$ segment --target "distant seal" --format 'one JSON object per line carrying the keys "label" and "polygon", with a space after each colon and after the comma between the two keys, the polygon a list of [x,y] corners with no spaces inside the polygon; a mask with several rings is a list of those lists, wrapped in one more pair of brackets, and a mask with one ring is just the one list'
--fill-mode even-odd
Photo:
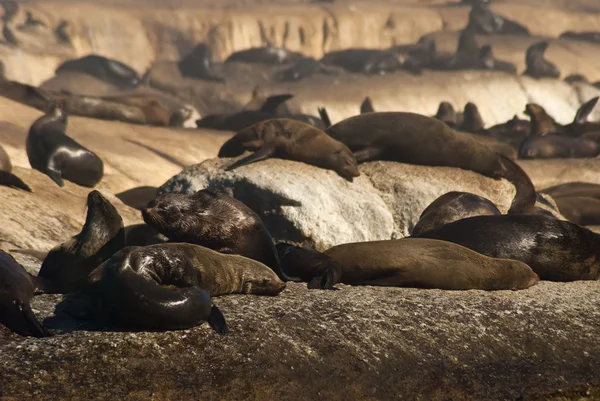
{"label": "distant seal", "polygon": [[145,247],[128,247],[117,253],[90,275],[90,281],[99,285],[101,296],[107,308],[120,323],[129,326],[154,329],[183,329],[195,326],[206,321],[220,334],[227,333],[227,328],[224,317],[218,308],[212,304],[210,297],[232,293],[276,295],[285,289],[285,284],[266,266],[259,262],[237,255],[225,255],[201,246],[190,244],[175,243],[153,245]]}
{"label": "distant seal", "polygon": [[523,74],[536,78],[559,78],[560,74],[560,71],[557,66],[544,58],[544,54],[549,45],[548,41],[542,41],[533,44],[527,49],[525,61],[526,61],[526,70]]}
{"label": "distant seal", "polygon": [[363,114],[373,112],[375,111],[371,100],[367,95],[361,104],[360,109],[360,113]]}
{"label": "distant seal", "polygon": [[451,128],[455,128],[457,125],[457,118],[455,110],[453,106],[449,102],[443,101],[439,105],[435,117],[435,118],[443,122]]}
{"label": "distant seal", "polygon": [[523,141],[519,149],[519,159],[538,159],[561,158],[591,158],[600,155],[600,144],[590,139],[582,138],[572,138],[567,136],[552,134],[541,136],[530,136]]}
{"label": "distant seal", "polygon": [[32,310],[29,302],[33,298],[36,287],[33,277],[9,254],[0,250],[0,322],[14,332],[23,336],[46,337],[50,335],[47,330],[38,320]]}
{"label": "distant seal", "polygon": [[596,31],[588,31],[580,32],[566,31],[559,36],[559,38],[564,39],[581,40],[596,43],[600,43],[600,32]]}
{"label": "distant seal", "polygon": [[79,185],[90,187],[96,186],[103,176],[103,162],[97,155],[66,135],[67,115],[61,108],[55,105],[50,111],[34,122],[29,131],[26,141],[26,150],[31,167],[47,175],[60,186],[64,186],[63,178]]}
{"label": "distant seal", "polygon": [[502,214],[495,204],[488,199],[471,193],[451,191],[439,197],[430,204],[421,214],[419,220],[412,231],[411,235],[419,235],[427,231],[438,228],[446,224],[462,219],[475,216],[488,215],[500,215]]}
{"label": "distant seal", "polygon": [[554,199],[561,214],[572,222],[583,226],[596,225],[600,225],[600,199],[592,197],[578,196],[564,196]]}
{"label": "distant seal", "polygon": [[145,208],[150,202],[156,198],[157,194],[158,188],[151,186],[140,186],[119,193],[115,195],[118,198],[125,204],[136,209],[141,210]]}
{"label": "distant seal", "polygon": [[581,74],[571,74],[566,77],[562,80],[570,84],[577,83],[589,83],[589,82],[585,76]]}
{"label": "distant seal", "polygon": [[269,47],[256,47],[234,52],[225,61],[225,63],[234,62],[257,63],[275,65],[290,63],[294,63],[305,57],[301,53],[288,50],[283,48]]}
{"label": "distant seal", "polygon": [[554,199],[561,197],[590,197],[600,199],[600,184],[581,182],[568,182],[570,183],[561,184],[541,190],[540,192],[550,195]]}
{"label": "distant seal", "polygon": [[[122,121],[137,124],[143,124],[150,123],[147,118],[145,112],[142,108],[112,101],[97,97],[85,96],[63,93],[54,93],[53,96],[67,114],[107,120]],[[168,125],[169,113],[163,118],[167,122],[157,125]],[[152,122],[156,122],[155,118]],[[150,110],[152,120],[152,113]]]}
{"label": "distant seal", "polygon": [[359,73],[370,75],[375,74],[383,74],[396,71],[402,69],[403,65],[400,59],[395,53],[388,50],[365,49],[356,48],[334,51],[325,54],[320,61],[324,65],[340,67],[350,72]]}
{"label": "distant seal", "polygon": [[535,136],[541,136],[554,133],[560,133],[563,131],[561,125],[556,122],[552,117],[548,115],[545,109],[540,105],[533,103],[528,103],[525,108],[524,113],[530,117],[530,122],[531,128],[530,135]]}
{"label": "distant seal", "polygon": [[4,24],[2,32],[6,43],[12,47],[16,47],[19,43],[13,31],[8,25]]}
{"label": "distant seal", "polygon": [[472,133],[482,133],[485,129],[485,125],[477,107],[474,103],[468,102],[465,106],[463,112],[463,119],[462,123],[459,128],[460,130]]}
{"label": "distant seal", "polygon": [[276,247],[281,263],[282,269],[288,278],[293,281],[297,281],[308,282],[308,289],[333,289],[333,285],[339,281],[342,269],[341,265],[331,258],[316,250],[307,248],[300,247],[285,243],[278,243]]}
{"label": "distant seal", "polygon": [[281,279],[287,280],[281,271],[280,262],[272,239],[267,229],[258,215],[248,207],[236,199],[210,189],[204,189],[191,195],[179,194],[161,194],[142,211],[143,220],[173,242],[184,242],[196,244],[224,253],[241,255],[259,261],[270,267]]}
{"label": "distant seal", "polygon": [[328,128],[325,132],[348,147],[354,154],[358,163],[374,160],[383,160],[420,165],[456,167],[472,171],[496,179],[505,178],[515,185],[517,192],[510,209],[509,213],[522,213],[534,206],[536,198],[535,189],[527,174],[511,160],[494,152],[484,144],[467,135],[460,135],[445,124],[437,119],[413,113],[403,112],[376,112],[351,117]]}
{"label": "distant seal", "polygon": [[139,75],[135,70],[123,63],[118,61],[94,54],[91,54],[78,59],[69,60],[61,64],[56,70],[57,75],[67,72],[79,72],[94,76],[104,81],[115,85],[122,88],[134,88],[138,86],[141,80]]}
{"label": "distant seal", "polygon": [[12,164],[10,158],[8,154],[2,146],[0,146],[0,185],[6,186],[10,187],[24,190],[29,192],[33,192],[31,188],[24,182],[18,177],[12,173]]}
{"label": "distant seal", "polygon": [[55,33],[57,38],[60,43],[65,44],[71,44],[71,37],[69,32],[70,24],[69,22],[65,20],[61,20],[61,21],[57,27],[56,26]]}
{"label": "distant seal", "polygon": [[213,70],[212,57],[212,53],[210,48],[206,43],[201,43],[193,48],[191,52],[179,61],[178,66],[181,73],[184,77],[188,77],[217,82],[225,82],[224,78],[215,74]]}
{"label": "distant seal", "polygon": [[516,114],[512,119],[507,121],[507,122],[495,125],[486,129],[486,134],[488,135],[506,142],[516,147],[520,146],[521,142],[529,135],[531,128],[529,120],[519,119]]}
{"label": "distant seal", "polygon": [[288,82],[298,81],[309,77],[316,73],[324,70],[322,65],[318,61],[313,58],[309,57],[305,57],[295,62],[293,66],[281,72],[276,75],[277,79],[281,81]]}
{"label": "distant seal", "polygon": [[479,58],[478,63],[480,68],[483,69],[498,71],[503,71],[509,73],[516,74],[517,70],[516,66],[512,63],[506,61],[500,60],[495,58],[491,45],[483,45],[479,51]]}
{"label": "distant seal", "polygon": [[539,279],[529,266],[521,262],[503,259],[493,259],[448,242],[409,238],[405,239],[352,243],[334,246],[323,253],[342,265],[341,282],[347,284],[431,288],[447,290],[465,290],[469,289],[492,290],[515,290],[527,288],[537,283]]}
{"label": "distant seal", "polygon": [[123,220],[113,205],[101,195],[97,190],[89,192],[87,199],[87,214],[85,223],[80,233],[50,251],[43,262],[38,275],[46,284],[41,290],[47,293],[66,293],[81,289],[86,285],[88,275],[97,267],[125,246],[125,236],[123,228]]}
{"label": "distant seal", "polygon": [[339,175],[349,180],[360,175],[355,159],[350,150],[343,144],[333,139],[322,131],[314,126],[290,119],[273,119],[258,123],[239,131],[221,147],[218,157],[237,157],[247,150],[255,152],[251,155],[235,162],[226,169],[229,170],[272,157],[276,157],[303,162],[319,167],[336,171]]}
{"label": "distant seal", "polygon": [[526,27],[516,22],[501,16],[491,11],[483,1],[475,1],[469,15],[469,24],[474,26],[478,34],[491,35],[493,34],[524,35],[530,36],[530,33]]}
{"label": "distant seal", "polygon": [[543,215],[523,215],[477,216],[447,224],[437,229],[423,233],[417,237],[449,241],[466,247],[489,257],[519,260],[530,266],[539,276],[543,280],[559,281],[594,280],[600,276],[600,236],[576,224]]}

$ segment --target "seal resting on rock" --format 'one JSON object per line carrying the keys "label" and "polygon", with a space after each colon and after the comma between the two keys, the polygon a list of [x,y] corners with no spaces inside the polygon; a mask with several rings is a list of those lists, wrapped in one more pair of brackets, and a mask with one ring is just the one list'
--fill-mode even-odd
{"label": "seal resting on rock", "polygon": [[280,262],[273,241],[267,229],[258,215],[248,207],[236,199],[209,189],[204,189],[191,195],[179,194],[161,194],[141,211],[144,221],[174,242],[185,242],[201,245],[222,253],[241,255],[261,262],[270,267],[281,279],[286,280],[286,276],[281,273]]}
{"label": "seal resting on rock", "polygon": [[283,48],[270,47],[267,46],[263,47],[256,47],[243,50],[232,53],[225,61],[225,63],[234,62],[257,63],[275,65],[290,63],[294,63],[305,57],[300,53],[288,50]]}
{"label": "seal resting on rock", "polygon": [[320,252],[313,249],[300,247],[285,243],[277,243],[276,248],[281,262],[282,270],[289,279],[293,281],[308,282],[308,288],[317,289],[333,289],[333,285],[338,282],[340,277],[342,268],[336,261]]}
{"label": "seal resting on rock", "polygon": [[561,281],[588,280],[597,280],[600,274],[600,236],[593,232],[576,224],[544,215],[501,215],[499,216],[478,216],[457,221],[419,235],[418,237],[448,241],[464,246],[489,257],[519,260],[530,266],[542,280]]}
{"label": "seal resting on rock", "polygon": [[409,238],[404,239],[342,244],[329,249],[323,253],[343,266],[339,282],[355,285],[399,286],[404,287],[433,288],[448,290],[466,290],[470,289],[493,290],[515,290],[528,288],[539,281],[538,276],[524,263],[513,260],[490,258],[449,242]]}
{"label": "seal resting on rock", "polygon": [[183,76],[205,80],[219,82],[225,82],[224,78],[216,75],[213,70],[212,57],[212,53],[210,47],[204,43],[200,43],[186,56],[179,61],[178,66],[180,71]]}
{"label": "seal resting on rock", "polygon": [[94,54],[91,54],[81,58],[67,61],[61,64],[56,70],[57,75],[67,71],[81,72],[91,75],[122,88],[136,88],[140,82],[140,77],[138,73],[130,67],[118,61]]}
{"label": "seal resting on rock", "polygon": [[26,141],[26,150],[31,167],[47,175],[60,186],[64,186],[63,178],[82,186],[93,187],[103,178],[103,162],[97,155],[66,135],[67,115],[56,103],[50,111],[35,121],[30,128]]}
{"label": "seal resting on rock", "polygon": [[229,170],[272,157],[276,157],[303,162],[319,167],[336,171],[341,176],[347,179],[351,179],[360,175],[355,159],[350,150],[343,144],[333,139],[321,130],[311,125],[294,120],[280,118],[257,123],[238,132],[221,147],[218,157],[237,157],[247,150],[255,152],[251,155],[235,162],[226,169]]}
{"label": "seal resting on rock", "polygon": [[32,192],[32,189],[24,182],[18,177],[12,173],[12,164],[9,156],[2,146],[0,146],[0,185],[6,186]]}
{"label": "seal resting on rock", "polygon": [[358,163],[374,160],[384,160],[419,165],[456,167],[472,171],[496,179],[505,178],[515,185],[517,192],[510,209],[508,213],[524,213],[534,206],[536,199],[535,188],[526,173],[511,160],[493,151],[484,144],[467,135],[460,135],[441,121],[434,118],[407,112],[376,112],[354,116],[342,121],[326,129],[326,133],[352,150]]}

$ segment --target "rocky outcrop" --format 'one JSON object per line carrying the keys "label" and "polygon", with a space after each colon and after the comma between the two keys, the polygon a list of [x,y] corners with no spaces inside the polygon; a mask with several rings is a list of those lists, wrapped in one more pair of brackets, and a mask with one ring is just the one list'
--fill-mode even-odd
{"label": "rocky outcrop", "polygon": [[505,180],[494,180],[472,172],[455,168],[418,166],[389,162],[378,162],[366,163],[360,166],[361,175],[351,183],[338,176],[335,172],[292,161],[272,159],[227,172],[222,169],[231,163],[231,159],[213,159],[187,168],[166,182],[158,191],[164,193],[174,192],[190,194],[205,188],[215,188],[224,190],[250,207],[260,215],[275,240],[284,240],[315,247],[321,250],[343,243],[399,238],[409,235],[423,210],[436,198],[450,191],[467,191],[486,197],[496,203],[502,212],[506,212],[514,196],[514,187]]}

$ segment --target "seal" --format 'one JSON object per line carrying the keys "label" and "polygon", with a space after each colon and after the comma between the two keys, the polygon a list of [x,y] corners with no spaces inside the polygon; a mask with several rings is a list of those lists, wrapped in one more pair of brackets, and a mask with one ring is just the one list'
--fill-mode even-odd
{"label": "seal", "polygon": [[279,118],[260,122],[237,132],[234,136],[224,143],[219,152],[218,157],[237,157],[246,150],[254,151],[253,154],[237,161],[228,167],[228,171],[245,165],[272,157],[277,157],[285,159],[299,161],[319,167],[335,171],[342,177],[349,180],[360,175],[356,162],[352,153],[345,145],[331,138],[323,131],[313,126],[295,120]]}
{"label": "seal", "polygon": [[580,32],[566,31],[559,36],[559,38],[564,39],[579,40],[586,41],[594,43],[600,43],[600,32],[596,31],[586,31]]}
{"label": "seal", "polygon": [[560,74],[560,71],[557,66],[544,58],[544,54],[549,45],[548,41],[543,41],[532,44],[527,50],[525,59],[526,63],[526,71],[522,74],[536,78],[559,78]]}
{"label": "seal", "polygon": [[334,289],[333,285],[339,281],[342,269],[341,265],[331,258],[316,250],[307,248],[300,247],[281,242],[275,245],[281,262],[282,269],[286,276],[292,281],[308,282],[308,289]]}
{"label": "seal", "polygon": [[14,47],[18,46],[19,43],[12,29],[5,23],[2,30],[3,36],[6,42],[9,46]]}
{"label": "seal", "polygon": [[225,294],[239,293],[246,294],[276,295],[285,289],[285,284],[266,266],[259,262],[237,255],[225,255],[201,246],[190,244],[172,243],[154,245],[143,247],[128,247],[120,251],[90,275],[90,283],[98,285],[102,299],[116,320],[125,325],[153,329],[183,329],[192,327],[206,321],[220,334],[226,334],[227,328],[224,317],[218,308],[212,304],[210,297]]}
{"label": "seal", "polygon": [[592,197],[578,196],[564,196],[554,199],[561,214],[566,217],[569,221],[583,226],[600,225],[600,199]]}
{"label": "seal", "polygon": [[63,178],[82,186],[93,187],[103,178],[103,162],[97,155],[66,135],[67,114],[56,104],[50,111],[35,121],[30,128],[26,141],[26,150],[31,167],[47,175],[60,186],[64,186]]}
{"label": "seal", "polygon": [[521,215],[480,216],[460,220],[422,234],[417,237],[448,241],[464,246],[489,257],[518,260],[527,264],[537,273],[542,280],[560,281],[595,280],[600,276],[600,236],[576,224],[544,215],[521,214]]}
{"label": "seal", "polygon": [[579,137],[584,134],[600,130],[600,124],[596,122],[588,122],[587,120],[597,103],[600,97],[594,97],[581,105],[578,109],[572,122],[564,126],[556,122],[546,111],[543,107],[538,104],[532,103],[527,104],[524,113],[530,116],[531,122],[531,135],[536,136],[551,134],[556,134],[565,135],[573,137]]}
{"label": "seal", "polygon": [[453,191],[445,194],[439,197],[430,204],[421,214],[419,220],[413,229],[411,234],[416,236],[428,231],[438,228],[446,224],[469,217],[485,215],[500,215],[502,214],[495,204],[488,199],[471,193]]}
{"label": "seal", "polygon": [[475,1],[469,15],[469,24],[475,26],[476,33],[486,35],[498,34],[503,35],[523,35],[530,36],[529,30],[524,26],[516,22],[501,16],[491,11],[485,2],[479,1]]}
{"label": "seal", "polygon": [[468,102],[465,106],[463,112],[463,119],[462,123],[459,128],[460,130],[465,131],[471,133],[485,133],[485,125],[477,107],[474,103]]}
{"label": "seal", "polygon": [[526,173],[514,162],[508,158],[492,151],[489,147],[466,134],[462,135],[456,132],[441,121],[434,118],[407,112],[376,112],[351,117],[328,128],[325,132],[334,139],[346,145],[354,154],[358,163],[374,160],[384,160],[419,165],[456,167],[473,171],[494,179],[506,178],[515,185],[517,192],[510,209],[508,213],[524,213],[534,206],[536,199],[535,188]]}
{"label": "seal", "polygon": [[573,138],[561,135],[552,134],[548,134],[543,136],[530,136],[523,141],[519,149],[519,158],[524,159],[568,158],[591,158],[600,155],[600,146],[597,142],[590,139],[582,138]]}
{"label": "seal", "polygon": [[142,211],[142,215],[145,222],[167,237],[171,242],[185,242],[201,245],[219,252],[229,254],[237,254],[263,263],[271,268],[281,279],[286,280],[285,275],[281,272],[280,262],[272,239],[267,229],[258,215],[248,207],[236,199],[210,189],[204,189],[191,195],[179,194],[161,194]]}
{"label": "seal", "polygon": [[133,208],[140,210],[144,209],[150,202],[156,198],[157,194],[158,188],[151,186],[140,186],[119,193],[114,195],[119,199],[125,204]]}
{"label": "seal", "polygon": [[371,99],[367,96],[363,101],[360,106],[360,114],[370,113],[371,112],[375,112]]}
{"label": "seal", "polygon": [[[149,123],[146,117],[145,111],[136,106],[133,106],[96,97],[76,95],[69,93],[53,93],[52,95],[60,105],[60,106],[67,114],[94,118],[98,119],[122,121],[137,124],[144,124]],[[166,118],[168,125],[168,114]]]}
{"label": "seal", "polygon": [[486,132],[488,135],[508,143],[514,147],[518,148],[523,140],[529,135],[531,128],[530,121],[520,119],[516,114],[512,119],[507,121],[507,122],[495,125],[487,129]]}
{"label": "seal", "polygon": [[410,238],[403,239],[343,244],[329,249],[323,253],[342,265],[340,281],[345,284],[431,288],[447,290],[465,290],[470,289],[493,290],[513,290],[529,288],[540,280],[528,265],[512,260],[490,258],[449,242]]}
{"label": "seal", "polygon": [[295,63],[304,58],[303,54],[282,48],[272,47],[267,46],[265,47],[256,47],[243,50],[232,53],[225,61],[225,63],[236,62],[255,63],[275,65],[291,63]]}
{"label": "seal", "polygon": [[366,49],[355,48],[335,51],[325,54],[320,61],[323,65],[340,67],[350,72],[366,74],[366,75],[381,74],[397,71],[403,68],[403,64],[400,58],[394,52],[387,50]]}
{"label": "seal", "polygon": [[101,195],[97,190],[89,192],[87,199],[87,214],[85,223],[80,233],[50,251],[42,263],[38,276],[44,283],[41,290],[46,293],[68,293],[85,287],[88,275],[101,264],[125,246],[125,237],[122,218],[112,204]]}
{"label": "seal", "polygon": [[178,66],[181,73],[184,77],[188,77],[217,82],[225,82],[224,78],[215,74],[213,70],[212,55],[210,47],[206,43],[201,43],[193,48],[191,52],[179,61]]}
{"label": "seal", "polygon": [[585,75],[574,73],[576,74],[571,74],[564,78],[563,81],[569,83],[569,84],[580,83],[589,83],[588,79],[584,76]]}
{"label": "seal", "polygon": [[56,75],[68,72],[78,72],[90,75],[117,86],[121,88],[130,89],[137,87],[141,80],[139,75],[135,70],[123,63],[116,60],[93,54],[91,54],[78,59],[69,60],[61,64],[55,71]]}
{"label": "seal", "polygon": [[[434,117],[435,118],[443,122],[450,127],[453,128],[457,127],[458,122],[457,121],[457,116],[454,107],[448,102],[442,101],[439,105],[436,113]],[[461,123],[462,125],[462,120]]]}
{"label": "seal", "polygon": [[18,189],[21,189],[28,192],[33,192],[31,188],[24,182],[18,177],[12,173],[12,164],[10,158],[8,154],[2,146],[0,146],[0,185],[1,185]]}
{"label": "seal", "polygon": [[33,277],[9,254],[0,250],[0,322],[14,332],[22,336],[45,337],[50,336],[47,330],[38,320],[32,310],[29,302],[33,298],[36,287]]}
{"label": "seal", "polygon": [[38,19],[34,18],[32,12],[28,10],[27,12],[26,10],[26,21],[16,29],[22,30],[26,30],[30,28],[48,28],[46,24],[42,21]]}
{"label": "seal", "polygon": [[301,80],[309,77],[319,72],[329,72],[318,61],[313,58],[309,57],[305,57],[295,62],[293,66],[276,74],[276,79],[280,81],[287,82],[292,82]]}
{"label": "seal", "polygon": [[503,71],[509,73],[516,74],[517,70],[516,66],[514,64],[507,61],[496,59],[493,52],[491,45],[483,45],[479,51],[479,55],[478,64],[480,69],[484,69],[498,71]]}
{"label": "seal", "polygon": [[69,22],[65,20],[61,20],[55,30],[55,34],[57,38],[57,39],[60,43],[70,45],[72,44],[71,39],[70,30],[70,26],[71,26]]}

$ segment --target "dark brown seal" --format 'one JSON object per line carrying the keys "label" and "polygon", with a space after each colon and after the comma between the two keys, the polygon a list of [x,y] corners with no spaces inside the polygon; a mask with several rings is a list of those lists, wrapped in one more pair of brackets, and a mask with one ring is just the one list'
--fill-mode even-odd
{"label": "dark brown seal", "polygon": [[282,280],[287,278],[281,273],[280,262],[273,241],[267,229],[258,215],[248,207],[236,199],[213,190],[205,189],[191,195],[179,194],[161,194],[142,211],[144,221],[174,242],[185,242],[201,245],[222,253],[241,255],[259,261],[270,267]]}
{"label": "dark brown seal", "polygon": [[410,238],[405,239],[342,244],[323,252],[342,266],[340,281],[347,284],[433,288],[448,290],[465,290],[470,289],[493,290],[514,290],[527,288],[537,283],[539,279],[529,266],[521,262],[503,259],[493,259],[448,242]]}
{"label": "dark brown seal", "polygon": [[483,133],[485,130],[485,125],[477,107],[474,103],[468,102],[465,106],[463,112],[463,119],[462,123],[459,128],[460,130],[471,133]]}
{"label": "dark brown seal", "polygon": [[47,329],[39,322],[32,310],[29,302],[33,298],[36,287],[33,277],[9,254],[0,250],[0,322],[14,332],[24,336],[45,337],[49,336]]}
{"label": "dark brown seal", "polygon": [[0,96],[7,98],[12,100],[35,108],[42,111],[47,111],[52,105],[52,95],[48,92],[40,88],[14,81],[2,80],[0,83]]}
{"label": "dark brown seal", "polygon": [[542,41],[533,44],[527,49],[525,58],[526,64],[526,70],[523,74],[536,78],[559,78],[560,74],[560,70],[552,63],[544,58],[544,54],[549,45],[548,41]]}
{"label": "dark brown seal", "polygon": [[542,136],[531,136],[525,139],[520,146],[519,151],[519,159],[526,159],[563,158],[591,158],[600,155],[600,145],[594,140],[583,138],[572,138],[567,136],[552,134]]}
{"label": "dark brown seal", "polygon": [[436,113],[434,117],[439,120],[443,122],[450,127],[453,128],[457,127],[458,124],[457,117],[454,107],[448,102],[442,101],[439,105]]}
{"label": "dark brown seal", "polygon": [[342,269],[341,265],[331,258],[316,250],[307,248],[300,247],[285,243],[277,243],[276,248],[281,262],[282,270],[290,280],[295,281],[307,282],[310,289],[333,289],[333,285],[339,281]]}
{"label": "dark brown seal", "polygon": [[79,72],[94,76],[104,81],[115,85],[121,88],[136,88],[140,82],[140,76],[134,69],[119,61],[94,54],[91,54],[78,59],[69,60],[61,64],[56,70],[57,75],[67,72]]}
{"label": "dark brown seal", "polygon": [[311,125],[290,119],[273,119],[255,124],[238,132],[222,146],[219,152],[219,157],[237,157],[247,150],[256,152],[249,156],[237,161],[226,169],[229,170],[272,157],[276,157],[303,162],[319,167],[336,171],[339,175],[347,179],[351,179],[360,175],[352,152],[343,144],[333,139],[321,130]]}
{"label": "dark brown seal", "polygon": [[12,164],[10,158],[8,154],[2,146],[0,146],[0,185],[24,190],[32,193],[32,189],[24,182],[18,177],[12,173]]}
{"label": "dark brown seal", "polygon": [[231,54],[225,61],[225,63],[234,62],[255,63],[275,65],[290,63],[294,63],[305,57],[301,53],[288,50],[284,48],[266,46],[264,47],[256,47],[238,51]]}
{"label": "dark brown seal", "polygon": [[592,197],[580,196],[564,196],[553,199],[555,202],[561,214],[566,217],[569,221],[583,226],[596,225],[600,225],[600,199]]}
{"label": "dark brown seal", "polygon": [[581,182],[570,182],[568,183],[558,185],[541,190],[540,192],[550,195],[554,199],[561,197],[590,197],[600,199],[600,184]]}
{"label": "dark brown seal", "polygon": [[358,163],[374,160],[386,160],[419,165],[457,167],[475,172],[496,179],[505,178],[515,185],[517,192],[510,209],[510,213],[525,213],[535,204],[536,198],[535,188],[526,173],[511,160],[497,153],[468,135],[460,135],[445,124],[437,119],[413,113],[403,112],[376,112],[367,114],[358,115],[342,121],[328,128],[325,132],[344,144],[353,151]]}
{"label": "dark brown seal", "polygon": [[363,101],[360,106],[360,112],[361,114],[373,112],[375,111],[371,100],[370,97],[367,96]]}
{"label": "dark brown seal", "polygon": [[97,267],[125,246],[125,237],[122,218],[112,204],[101,195],[97,190],[88,193],[87,204],[88,209],[85,223],[80,233],[50,251],[42,263],[38,276],[46,282],[46,287],[40,290],[50,293],[66,293],[83,288],[87,282],[87,276]]}
{"label": "dark brown seal", "polygon": [[576,224],[543,215],[522,215],[479,216],[457,221],[424,233],[417,237],[449,241],[466,247],[489,257],[519,260],[530,266],[542,280],[565,281],[598,279],[600,275],[600,236]]}
{"label": "dark brown seal", "polygon": [[[139,107],[108,100],[97,97],[76,95],[68,93],[53,93],[52,95],[56,100],[60,106],[67,114],[107,120],[127,122],[137,124],[145,124],[149,122],[147,118],[144,110]],[[167,125],[169,116],[167,116]]]}
{"label": "dark brown seal", "polygon": [[224,78],[215,74],[212,59],[212,53],[210,48],[206,43],[201,43],[193,48],[191,52],[179,61],[178,66],[180,71],[183,76],[205,80],[219,82],[225,82]]}
{"label": "dark brown seal", "polygon": [[418,235],[430,230],[435,229],[449,223],[462,219],[475,216],[486,215],[498,215],[502,214],[498,209],[495,204],[488,199],[471,193],[453,191],[445,194],[433,201],[421,214],[419,220],[412,231],[412,235]]}
{"label": "dark brown seal", "polygon": [[64,186],[63,178],[82,186],[93,187],[102,179],[104,167],[102,161],[97,155],[66,135],[67,121],[67,114],[56,104],[50,111],[35,121],[29,130],[26,142],[26,149],[29,161],[33,168],[47,175],[60,186]]}

